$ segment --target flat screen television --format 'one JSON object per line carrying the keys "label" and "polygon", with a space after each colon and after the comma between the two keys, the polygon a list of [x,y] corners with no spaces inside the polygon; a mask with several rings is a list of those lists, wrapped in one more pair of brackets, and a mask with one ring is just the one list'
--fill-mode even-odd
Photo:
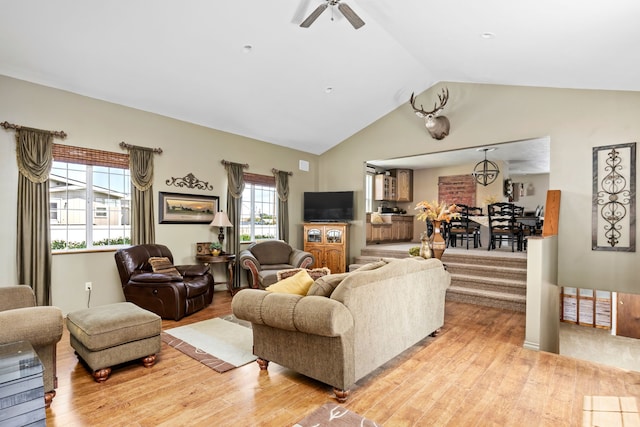
{"label": "flat screen television", "polygon": [[304,212],[303,216],[305,222],[321,222],[325,221],[332,222],[340,222],[349,221],[354,219],[354,191],[334,191],[330,192],[304,192]]}

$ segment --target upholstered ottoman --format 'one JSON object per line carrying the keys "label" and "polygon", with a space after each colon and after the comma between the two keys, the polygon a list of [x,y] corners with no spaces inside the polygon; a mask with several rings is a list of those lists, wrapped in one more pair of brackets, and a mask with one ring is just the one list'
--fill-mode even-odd
{"label": "upholstered ottoman", "polygon": [[97,382],[103,382],[107,380],[111,372],[111,367],[123,363],[137,359],[141,359],[145,367],[151,367],[155,363],[156,355],[161,350],[161,318],[157,315],[128,302],[123,302],[75,311],[67,315],[67,327],[70,333],[70,342],[75,351],[93,371],[93,376]]}

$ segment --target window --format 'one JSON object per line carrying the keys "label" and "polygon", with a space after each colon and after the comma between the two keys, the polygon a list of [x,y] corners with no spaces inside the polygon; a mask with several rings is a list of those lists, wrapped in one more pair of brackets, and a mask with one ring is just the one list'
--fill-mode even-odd
{"label": "window", "polygon": [[242,203],[240,241],[252,241],[264,239],[278,239],[276,191],[275,184],[275,180],[273,177],[244,173],[245,187],[242,198]]}
{"label": "window", "polygon": [[50,176],[50,218],[51,246],[52,250],[73,250],[130,244],[130,185],[130,176],[128,168],[128,156],[120,154],[54,144],[54,160]]}
{"label": "window", "polygon": [[365,175],[365,212],[373,212],[373,190],[374,174],[367,172]]}

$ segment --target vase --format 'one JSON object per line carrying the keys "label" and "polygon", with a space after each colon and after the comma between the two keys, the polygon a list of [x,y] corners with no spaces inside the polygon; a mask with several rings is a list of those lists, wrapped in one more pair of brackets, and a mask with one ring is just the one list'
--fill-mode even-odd
{"label": "vase", "polygon": [[441,221],[435,220],[433,222],[433,230],[431,247],[434,257],[441,260],[443,254],[446,248],[446,243],[441,233]]}
{"label": "vase", "polygon": [[212,256],[219,256],[221,251],[220,249],[212,249],[211,252]]}
{"label": "vase", "polygon": [[422,232],[424,233],[421,233],[421,243],[419,252],[419,256],[423,258],[428,259],[432,257],[432,252],[430,246],[430,242],[426,232]]}

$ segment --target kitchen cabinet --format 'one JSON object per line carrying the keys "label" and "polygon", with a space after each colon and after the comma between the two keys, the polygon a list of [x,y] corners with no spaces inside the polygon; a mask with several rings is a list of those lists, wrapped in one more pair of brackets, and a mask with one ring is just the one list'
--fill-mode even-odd
{"label": "kitchen cabinet", "polygon": [[348,223],[304,223],[304,250],[312,254],[315,260],[312,268],[328,267],[332,273],[346,273],[348,249]]}
{"label": "kitchen cabinet", "polygon": [[374,195],[374,200],[379,201],[410,202],[413,200],[413,170],[409,169],[394,169],[389,171],[389,175],[383,174],[379,174],[375,176]]}
{"label": "kitchen cabinet", "polygon": [[402,202],[411,202],[413,199],[413,170],[409,169],[392,169],[390,171],[391,177],[395,178],[396,183],[396,196],[395,201]]}
{"label": "kitchen cabinet", "polygon": [[396,178],[392,176],[384,174],[375,175],[374,198],[377,201],[396,201]]}
{"label": "kitchen cabinet", "polygon": [[414,215],[384,214],[382,216],[384,222],[380,224],[372,224],[370,218],[370,214],[367,214],[366,223],[366,241],[374,243],[401,241],[411,241],[413,238],[413,227]]}

